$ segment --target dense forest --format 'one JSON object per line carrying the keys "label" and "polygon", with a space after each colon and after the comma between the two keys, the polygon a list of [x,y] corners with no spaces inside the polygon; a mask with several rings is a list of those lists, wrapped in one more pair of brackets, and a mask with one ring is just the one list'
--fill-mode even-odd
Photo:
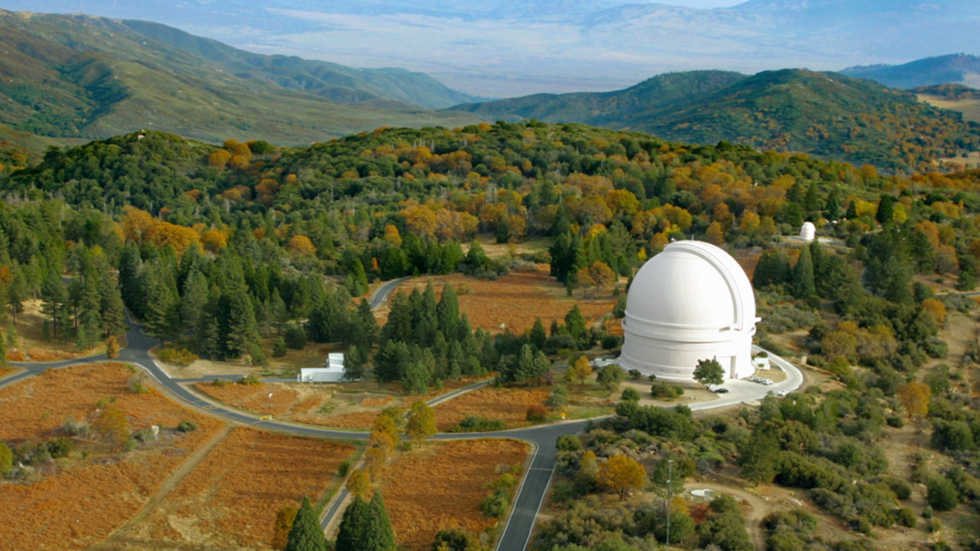
{"label": "dense forest", "polygon": [[[980,172],[883,177],[875,168],[731,145],[689,146],[634,133],[532,122],[447,129],[383,129],[301,149],[228,141],[220,148],[157,132],[137,133],[48,153],[32,168],[3,173],[0,223],[0,316],[15,319],[27,299],[41,299],[49,337],[88,345],[124,331],[124,304],[154,336],[211,359],[242,358],[261,365],[275,351],[261,348],[259,335],[276,335],[282,346],[302,348],[307,341],[344,344],[354,376],[401,382],[406,392],[418,393],[456,377],[497,372],[499,385],[549,383],[551,358],[591,348],[608,334],[587,325],[576,307],[548,332],[540,323],[523,335],[472,330],[452,286],[393,296],[387,323],[380,328],[363,297],[370,282],[417,274],[465,273],[490,280],[527,263],[545,262],[569,291],[626,278],[673,239],[703,239],[738,253],[755,251],[760,255],[753,276],[762,317],[758,341],[775,353],[785,352],[772,335],[803,329],[808,362],[842,383],[839,390],[810,389],[730,418],[692,418],[688,410],[642,407],[626,395],[614,418],[597,425],[580,441],[565,441],[556,499],[568,503],[568,512],[544,525],[539,549],[644,549],[649,537],[660,539],[663,511],[625,508],[613,514],[590,504],[617,456],[650,452],[683,468],[680,477],[736,465],[745,479],[802,489],[818,508],[860,533],[916,520],[904,504],[910,482],[927,482],[931,512],[980,499],[976,450],[980,429],[968,376],[947,367],[923,373],[920,368],[949,354],[940,334],[950,311],[970,312],[977,304],[956,293],[934,294],[930,280],[967,290],[975,288],[980,253]],[[951,459],[951,466],[931,467],[924,456],[911,481],[894,477],[876,444],[907,421],[932,428],[931,446]],[[745,550],[739,513],[721,499],[697,527],[680,510],[670,539]],[[811,516],[775,515],[764,521],[772,549],[867,549],[871,543],[817,541]],[[490,259],[476,237],[501,243],[548,240],[545,250]],[[779,246],[807,220],[815,222],[830,244]],[[667,479],[658,471],[651,476],[655,486]],[[973,348],[964,363],[980,357]]]}

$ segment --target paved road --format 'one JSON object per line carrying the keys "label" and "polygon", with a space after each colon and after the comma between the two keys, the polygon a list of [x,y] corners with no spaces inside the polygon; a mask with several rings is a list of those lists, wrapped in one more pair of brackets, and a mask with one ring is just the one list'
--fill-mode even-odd
{"label": "paved road", "polygon": [[393,280],[392,280],[384,284],[375,291],[371,298],[369,303],[372,310],[376,309],[383,305],[388,299],[391,294],[399,284],[410,279],[410,277],[405,277]]}
{"label": "paved road", "polygon": [[[556,440],[559,435],[577,434],[583,430],[588,421],[576,421],[536,427],[489,433],[436,434],[435,439],[444,440],[492,437],[524,440],[535,446],[535,452],[518,494],[512,511],[497,547],[501,551],[518,551],[526,548],[531,536],[537,514],[542,504],[553,475],[557,451]],[[346,439],[366,439],[368,435],[364,432],[335,430],[303,425],[261,420],[253,416],[204,400],[181,385],[181,381],[170,378],[149,356],[149,350],[159,342],[142,333],[138,325],[130,323],[127,335],[128,346],[120,352],[118,361],[127,362],[141,366],[167,390],[185,403],[206,410],[212,415],[246,425],[298,435],[323,438]],[[728,381],[725,386],[735,388],[729,395],[720,399],[691,405],[693,411],[727,406],[744,401],[760,399],[770,391],[793,390],[799,387],[803,379],[798,369],[788,362],[770,353],[770,361],[780,366],[788,375],[788,380],[769,387],[742,381]],[[12,366],[26,368],[24,372],[0,380],[0,389],[47,370],[81,364],[106,361],[105,354],[81,359],[46,363],[22,363],[10,362]],[[401,280],[387,283],[376,291],[371,301],[373,309],[382,304]],[[338,512],[343,500],[340,495],[325,518],[325,522]],[[453,392],[458,393],[472,388],[467,387]]]}

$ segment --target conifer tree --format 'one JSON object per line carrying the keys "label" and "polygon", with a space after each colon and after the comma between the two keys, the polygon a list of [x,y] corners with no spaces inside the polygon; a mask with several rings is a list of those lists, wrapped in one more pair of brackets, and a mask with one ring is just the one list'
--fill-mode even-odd
{"label": "conifer tree", "polygon": [[396,551],[395,537],[388,514],[386,510],[380,490],[376,490],[369,506],[370,510],[370,514],[366,529],[364,551]]}
{"label": "conifer tree", "polygon": [[799,258],[793,270],[792,290],[795,297],[802,299],[807,299],[816,294],[813,265],[810,247],[803,247]]}
{"label": "conifer tree", "polygon": [[370,521],[371,511],[370,505],[359,496],[355,495],[354,499],[344,512],[340,525],[336,541],[336,551],[361,551],[366,549],[366,531]]}
{"label": "conifer tree", "polygon": [[207,278],[198,270],[193,270],[184,282],[183,289],[183,293],[180,300],[180,315],[182,327],[185,332],[195,331],[198,326],[201,315],[208,301],[209,289]]}
{"label": "conifer tree", "polygon": [[308,497],[304,497],[303,502],[293,522],[284,551],[328,551],[327,541],[319,524],[316,514],[311,505]]}
{"label": "conifer tree", "polygon": [[253,344],[259,342],[258,330],[251,302],[244,289],[236,289],[229,297],[228,330],[226,341],[227,352],[230,357],[239,357],[251,351]]}
{"label": "conifer tree", "polygon": [[459,323],[459,303],[457,294],[454,288],[451,284],[447,284],[443,290],[437,308],[438,328],[447,336],[451,338],[458,336],[457,330]]}
{"label": "conifer tree", "polygon": [[68,299],[68,295],[59,273],[51,271],[42,286],[41,291],[42,302],[41,309],[44,316],[50,321],[52,338],[58,338],[61,334],[64,317],[64,308]]}
{"label": "conifer tree", "polygon": [[103,280],[100,287],[101,330],[104,337],[116,336],[126,333],[126,326],[125,307],[115,275],[107,269],[103,275]]}
{"label": "conifer tree", "polygon": [[537,317],[529,335],[529,342],[539,350],[543,350],[547,340],[547,335],[542,321],[540,317]]}

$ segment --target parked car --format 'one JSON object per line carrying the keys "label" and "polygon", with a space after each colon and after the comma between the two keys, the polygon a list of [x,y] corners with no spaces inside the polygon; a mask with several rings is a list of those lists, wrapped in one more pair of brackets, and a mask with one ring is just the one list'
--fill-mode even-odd
{"label": "parked car", "polygon": [[729,392],[730,391],[726,388],[722,387],[722,388],[713,389],[716,394],[724,394]]}

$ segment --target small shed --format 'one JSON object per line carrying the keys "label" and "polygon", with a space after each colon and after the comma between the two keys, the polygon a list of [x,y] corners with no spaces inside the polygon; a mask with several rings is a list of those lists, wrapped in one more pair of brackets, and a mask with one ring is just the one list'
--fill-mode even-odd
{"label": "small shed", "polygon": [[812,222],[806,221],[802,226],[800,233],[800,239],[806,242],[811,242],[815,240],[815,234],[816,230],[815,226]]}
{"label": "small shed", "polygon": [[344,353],[330,353],[325,366],[318,368],[302,368],[297,378],[297,382],[341,382],[344,378],[345,374],[344,367]]}
{"label": "small shed", "polygon": [[770,362],[768,356],[758,356],[753,358],[753,362],[757,370],[766,370],[770,369]]}

